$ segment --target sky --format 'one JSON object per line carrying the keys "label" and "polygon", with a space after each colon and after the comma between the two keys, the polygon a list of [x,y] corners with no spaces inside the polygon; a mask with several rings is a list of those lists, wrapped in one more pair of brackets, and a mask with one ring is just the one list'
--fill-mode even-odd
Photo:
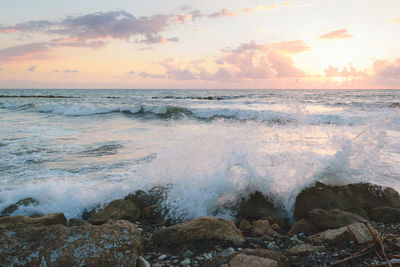
{"label": "sky", "polygon": [[198,89],[386,89],[400,89],[400,0],[295,0],[291,1],[265,0],[199,0],[195,1],[173,0],[75,0],[65,1],[43,0],[1,0],[0,5],[0,88],[67,88]]}

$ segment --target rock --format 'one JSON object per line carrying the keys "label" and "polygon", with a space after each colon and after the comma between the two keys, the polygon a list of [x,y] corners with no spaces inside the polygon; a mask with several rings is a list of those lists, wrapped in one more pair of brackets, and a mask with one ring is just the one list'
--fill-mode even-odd
{"label": "rock", "polygon": [[105,266],[136,266],[139,251],[141,250],[141,239],[140,234],[136,229],[135,225],[127,221],[111,221],[101,226],[88,225],[68,227],[61,225],[42,226],[30,225],[22,225],[18,227],[6,228],[0,228],[0,266]]}
{"label": "rock", "polygon": [[294,247],[291,248],[287,250],[288,254],[293,256],[294,255],[303,255],[312,253],[317,252],[324,251],[326,250],[324,246],[315,246],[308,244],[301,244],[301,245]]}
{"label": "rock", "polygon": [[257,220],[259,221],[255,221],[253,224],[252,234],[255,236],[261,235],[264,236],[278,235],[278,233],[274,230],[272,229],[267,220]]}
{"label": "rock", "polygon": [[278,267],[278,262],[274,260],[267,258],[263,258],[259,257],[240,253],[231,260],[229,264],[230,267],[256,267],[260,266],[271,267]]}
{"label": "rock", "polygon": [[165,224],[165,221],[160,208],[159,206],[154,204],[146,207],[142,209],[141,216],[141,218],[153,224],[161,225]]}
{"label": "rock", "polygon": [[267,221],[271,224],[269,225],[278,224],[282,229],[286,229],[289,230],[289,219],[286,217],[281,217],[266,215],[263,216],[259,219],[262,220],[269,220]]}
{"label": "rock", "polygon": [[277,213],[277,211],[274,207],[272,203],[261,193],[257,191],[257,192],[251,194],[247,199],[243,199],[239,206],[239,210],[237,216],[239,218],[243,218],[251,220],[258,219],[265,215],[272,215]]}
{"label": "rock", "polygon": [[43,216],[39,217],[32,218],[20,215],[13,216],[9,216],[0,218],[0,229],[3,228],[12,227],[20,225],[39,225],[44,226],[55,225],[60,224],[66,226],[67,224],[67,220],[64,215],[63,213],[55,213],[51,214],[47,214]]}
{"label": "rock", "polygon": [[393,103],[388,107],[392,108],[396,108],[400,107],[400,103],[399,102],[395,102]]}
{"label": "rock", "polygon": [[36,206],[40,204],[39,203],[36,199],[30,198],[26,198],[21,200],[20,200],[14,204],[8,206],[1,212],[0,217],[7,216],[9,216],[17,210],[21,206],[27,206],[32,205]]}
{"label": "rock", "polygon": [[300,219],[302,220],[297,221],[291,228],[288,233],[288,236],[292,236],[300,233],[304,233],[305,235],[309,235],[315,232],[314,230],[314,226],[310,223],[304,219]]}
{"label": "rock", "polygon": [[174,225],[160,230],[154,233],[150,240],[156,244],[183,244],[203,240],[217,240],[221,241],[244,242],[245,240],[241,232],[234,224],[234,223],[226,219],[214,217],[202,217],[191,221]]}
{"label": "rock", "polygon": [[377,231],[371,226],[368,228],[366,223],[357,222],[350,225],[337,229],[327,230],[312,236],[310,236],[310,240],[317,243],[347,243],[354,240],[357,244],[362,243],[368,242],[374,240],[374,235],[379,235]]}
{"label": "rock", "polygon": [[268,258],[274,260],[278,262],[279,266],[290,266],[290,263],[288,259],[284,254],[277,251],[270,250],[266,249],[259,248],[257,249],[243,249],[239,252],[237,251],[232,253],[222,252],[219,253],[214,257],[208,261],[204,265],[204,266],[211,267],[220,267],[220,265],[224,264],[228,264],[234,257],[241,253],[247,255],[255,256],[263,258]]}
{"label": "rock", "polygon": [[87,215],[85,219],[90,223],[94,225],[100,225],[106,223],[109,219],[118,220],[122,219],[132,221],[134,221],[139,218],[140,214],[140,210],[139,210],[134,202],[130,200],[124,200],[118,199],[120,200],[115,200],[102,209],[101,209],[96,212],[92,212]]}
{"label": "rock", "polygon": [[76,218],[71,218],[68,222],[68,226],[80,226],[88,223],[83,221],[82,221]]}
{"label": "rock", "polygon": [[307,218],[309,210],[310,211],[318,208],[327,210],[338,209],[345,211],[349,211],[355,209],[363,209],[370,219],[371,217],[373,207],[385,206],[400,209],[400,198],[399,193],[392,188],[388,187],[384,187],[367,183],[350,184],[345,186],[330,186],[320,183],[316,183],[315,186],[305,189],[297,196],[296,200],[294,213],[297,218]]}
{"label": "rock", "polygon": [[247,231],[251,229],[252,228],[252,224],[248,221],[247,220],[243,220],[240,222],[239,229],[243,231]]}
{"label": "rock", "polygon": [[137,266],[140,267],[151,267],[151,266],[148,261],[141,256],[138,257]]}
{"label": "rock", "polygon": [[369,222],[365,218],[353,213],[347,212],[337,209],[333,209],[328,211],[321,209],[314,209],[308,213],[308,218],[310,223],[314,225],[318,231],[324,231],[330,229],[335,229],[349,225],[356,222]]}
{"label": "rock", "polygon": [[279,224],[275,223],[271,225],[271,228],[276,232],[279,234],[283,235],[286,234],[286,231],[281,228]]}
{"label": "rock", "polygon": [[399,223],[400,221],[400,209],[384,206],[380,206],[372,209],[372,217],[374,221],[386,223]]}

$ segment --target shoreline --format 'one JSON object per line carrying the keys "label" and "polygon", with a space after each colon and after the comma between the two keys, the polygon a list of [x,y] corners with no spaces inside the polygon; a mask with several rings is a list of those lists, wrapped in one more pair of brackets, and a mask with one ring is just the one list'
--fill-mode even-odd
{"label": "shoreline", "polygon": [[83,220],[73,219],[67,220],[63,214],[49,214],[39,217],[9,216],[21,206],[36,205],[35,199],[26,198],[3,210],[0,219],[0,265],[5,266],[36,266],[45,263],[49,266],[56,266],[68,264],[84,266],[108,266],[112,265],[129,266],[229,266],[339,266],[366,266],[383,266],[389,261],[392,266],[400,266],[400,195],[394,189],[370,184],[351,184],[344,186],[328,186],[317,182],[313,187],[304,189],[296,198],[295,211],[295,221],[292,225],[287,217],[277,216],[277,210],[262,193],[255,192],[238,205],[235,221],[214,217],[202,217],[184,222],[175,222],[165,219],[164,212],[158,205],[160,199],[155,195],[139,191],[122,199],[114,200],[102,209],[95,209],[83,214]]}

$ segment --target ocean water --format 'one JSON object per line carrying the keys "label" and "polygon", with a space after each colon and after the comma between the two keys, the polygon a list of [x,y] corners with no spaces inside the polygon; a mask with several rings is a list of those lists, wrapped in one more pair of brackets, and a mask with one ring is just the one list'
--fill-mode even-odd
{"label": "ocean water", "polygon": [[69,218],[81,216],[83,210],[103,205],[137,190],[148,190],[156,186],[167,188],[162,205],[168,209],[168,216],[178,219],[188,219],[208,215],[227,217],[233,216],[231,209],[240,199],[255,191],[261,191],[291,215],[296,196],[302,189],[318,181],[333,185],[340,185],[355,182],[370,182],[393,187],[400,192],[400,90],[156,90],[0,90],[0,211],[19,200],[28,197],[36,198],[40,204],[21,208],[13,214],[21,214],[63,212]]}

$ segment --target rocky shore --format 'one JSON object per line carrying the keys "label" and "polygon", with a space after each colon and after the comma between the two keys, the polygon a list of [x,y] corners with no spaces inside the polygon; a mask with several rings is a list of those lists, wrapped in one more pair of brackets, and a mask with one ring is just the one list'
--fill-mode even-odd
{"label": "rocky shore", "polygon": [[400,266],[400,195],[394,189],[370,184],[352,184],[344,186],[328,186],[318,182],[313,187],[305,189],[297,196],[294,209],[294,219],[290,220],[286,215],[273,205],[267,197],[257,192],[242,200],[236,207],[236,217],[234,221],[215,217],[204,217],[184,222],[174,222],[163,217],[164,211],[160,205],[160,197],[156,190],[147,193],[139,191],[122,199],[112,201],[107,206],[84,212],[81,219],[72,219],[68,221],[62,213],[29,216],[10,216],[22,206],[38,205],[37,200],[30,198],[23,199],[3,210],[0,219],[0,266],[199,266],[244,267],[259,266]]}

